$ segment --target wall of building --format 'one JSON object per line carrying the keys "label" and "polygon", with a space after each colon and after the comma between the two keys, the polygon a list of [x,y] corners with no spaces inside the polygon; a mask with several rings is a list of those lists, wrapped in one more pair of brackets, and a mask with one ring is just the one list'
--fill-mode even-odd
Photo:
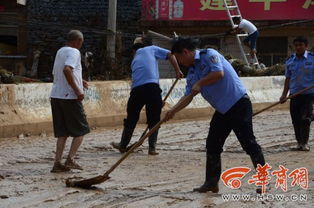
{"label": "wall of building", "polygon": [[[81,51],[83,55],[87,51],[91,51],[95,56],[96,60],[105,53],[107,28],[107,20],[108,0],[64,0],[60,1],[52,0],[27,0],[27,14],[28,36],[29,48],[28,55],[32,56],[33,52],[36,50],[42,51],[39,62],[39,77],[50,76],[56,51],[65,44],[65,34],[71,29],[78,29],[82,31],[85,37],[85,41]],[[129,47],[139,29],[138,21],[140,18],[141,4],[141,0],[136,0],[132,1],[126,0],[119,0],[117,7],[117,31],[122,32],[121,38],[117,41],[121,40],[121,47],[125,49]],[[96,64],[103,64],[97,61]],[[32,59],[29,63],[31,66]]]}
{"label": "wall of building", "polygon": [[[298,22],[296,21],[252,21],[260,29],[260,36],[257,45],[258,56],[265,59],[264,61],[267,65],[281,63],[294,52],[292,42],[295,37],[301,35],[307,37],[309,41],[309,49],[314,49],[314,21],[312,20]],[[173,22],[165,21],[158,21],[152,22],[146,21],[142,23],[143,28],[152,30],[165,35],[172,37],[174,32],[181,36],[187,36],[201,39],[201,46],[210,45],[214,45],[211,43],[215,42],[214,46],[224,54],[227,55],[231,55],[236,58],[242,59],[242,55],[239,48],[236,38],[232,35],[225,36],[226,31],[230,30],[230,23],[227,21],[210,21],[206,22],[172,21]],[[160,72],[161,70],[161,76],[166,78],[169,77],[169,63],[161,62]],[[270,50],[273,46],[275,50],[280,46],[276,42],[276,38],[281,38],[287,40],[285,45],[278,52]],[[164,41],[155,37],[155,44],[164,44]],[[249,50],[245,47],[247,54]]]}
{"label": "wall of building", "polygon": [[26,58],[25,54],[27,50],[27,34],[25,26],[26,20],[25,11],[25,7],[21,5],[16,4],[16,1],[8,0],[2,0],[0,3],[0,65],[1,67],[12,71],[16,73],[20,71],[25,69],[24,65]]}
{"label": "wall of building", "polygon": [[[81,29],[85,36],[85,42],[81,51],[83,55],[87,51],[91,51],[95,56],[95,68],[103,72],[109,64],[104,56],[105,53],[106,35],[108,0],[92,0],[88,1],[80,0],[44,0],[40,1],[34,0],[28,0],[26,6],[16,6],[15,1],[5,0],[1,2],[6,2],[11,5],[15,5],[21,12],[15,9],[13,12],[20,15],[17,19],[11,18],[18,30],[13,30],[14,34],[18,33],[18,55],[25,55],[28,57],[26,61],[28,70],[31,68],[33,61],[33,53],[37,50],[41,51],[38,68],[40,78],[51,76],[51,72],[55,54],[58,49],[65,43],[65,34],[71,29]],[[117,30],[121,32],[117,39],[118,60],[115,64],[117,71],[121,71],[120,63],[126,63],[124,67],[128,68],[131,58],[131,54],[128,50],[131,46],[136,33],[145,30],[150,29],[163,34],[172,36],[174,31],[180,35],[184,35],[196,37],[205,36],[209,40],[217,39],[219,43],[218,48],[223,52],[239,58],[241,57],[235,38],[231,36],[224,36],[224,33],[230,29],[230,22],[224,21],[140,21],[142,0],[127,1],[129,0],[119,0],[117,10]],[[258,28],[266,28],[261,31],[261,37],[278,37],[283,36],[288,38],[287,51],[287,57],[292,51],[290,45],[294,37],[298,35],[303,35],[308,37],[310,41],[310,48],[313,47],[314,40],[313,21],[308,23],[303,23],[278,27],[270,27],[268,26],[279,25],[288,22],[284,21],[254,21]],[[161,62],[161,77],[173,77],[172,71],[169,72],[169,65],[165,62]],[[0,30],[0,32],[10,32],[12,30]]]}
{"label": "wall of building", "polygon": [[[34,84],[0,85],[0,138],[14,136],[24,133],[35,134],[39,134],[43,132],[51,132],[52,130],[50,103],[49,97],[51,88],[51,84],[38,83]],[[126,106],[130,91],[130,81],[104,81],[102,82],[91,82],[89,88],[85,93],[86,97],[83,103],[91,127],[102,126],[121,126],[126,115]],[[278,100],[281,94],[284,80],[283,76],[276,76],[272,77],[253,77],[241,78],[252,100],[254,110],[258,110]],[[208,118],[214,111],[206,101],[198,94],[189,106],[176,115],[175,119],[193,119]],[[166,111],[176,104],[180,98],[184,95],[185,89],[185,80],[180,80],[167,100],[164,109]],[[167,94],[174,80],[170,79],[162,79],[160,83],[163,98]],[[145,123],[145,114],[144,109],[139,123]],[[280,105],[281,108],[287,108],[287,105]]]}

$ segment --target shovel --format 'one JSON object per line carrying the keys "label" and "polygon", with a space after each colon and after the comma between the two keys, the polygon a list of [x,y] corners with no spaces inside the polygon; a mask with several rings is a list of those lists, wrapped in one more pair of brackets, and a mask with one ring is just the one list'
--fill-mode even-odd
{"label": "shovel", "polygon": [[[76,187],[83,188],[87,189],[94,185],[102,183],[110,178],[109,174],[117,168],[121,162],[125,160],[135,149],[142,145],[146,138],[147,138],[153,134],[156,130],[158,130],[161,125],[166,119],[164,118],[161,120],[146,134],[147,129],[148,131],[148,126],[147,128],[139,140],[128,148],[127,152],[123,155],[121,157],[111,168],[102,175],[97,176],[92,178],[80,180],[74,180],[78,178],[70,178],[66,179],[66,186],[69,187]],[[164,101],[169,97],[170,93],[174,87],[178,80],[177,78],[164,99]]]}
{"label": "shovel", "polygon": [[274,103],[271,105],[265,108],[254,113],[253,112],[253,116],[254,116],[263,112],[273,107],[286,101],[287,100],[297,96],[298,95],[299,95],[310,89],[314,88],[314,85],[313,85],[311,86],[310,86],[301,90],[298,92],[287,97],[282,101],[277,101],[279,102]]}

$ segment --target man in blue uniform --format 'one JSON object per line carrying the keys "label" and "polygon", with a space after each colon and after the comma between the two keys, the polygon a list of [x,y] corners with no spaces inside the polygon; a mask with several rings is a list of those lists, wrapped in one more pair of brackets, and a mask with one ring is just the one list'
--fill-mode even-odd
{"label": "man in blue uniform", "polygon": [[[127,117],[124,121],[124,127],[120,143],[112,143],[112,146],[117,149],[122,153],[126,152],[134,130],[138,121],[141,110],[145,104],[146,110],[147,122],[150,129],[156,125],[160,120],[160,117],[162,106],[161,90],[159,86],[159,79],[158,60],[161,59],[165,60],[168,59],[174,68],[177,78],[182,78],[183,76],[175,57],[169,50],[152,45],[150,40],[147,38],[137,38],[134,42],[133,50],[135,54],[131,65],[132,73],[132,88],[127,106]],[[156,149],[156,145],[158,133],[157,129],[149,138],[149,149],[148,154],[153,155],[157,155]]]}
{"label": "man in blue uniform", "polygon": [[[286,62],[286,68],[285,75],[286,77],[284,87],[280,101],[284,102],[289,90],[291,94],[294,94],[301,90],[310,86],[314,85],[314,55],[307,50],[308,40],[304,37],[300,37],[295,38],[293,42],[296,53],[291,56]],[[310,150],[308,144],[310,129],[310,125],[312,120],[312,116],[314,97],[314,90],[313,88],[291,99],[290,106],[290,112],[295,133],[295,137],[297,141],[297,147],[293,150],[306,151]]]}
{"label": "man in blue uniform", "polygon": [[257,143],[253,133],[252,120],[252,105],[244,87],[232,66],[223,56],[213,49],[197,50],[192,39],[178,39],[174,44],[172,48],[172,52],[176,57],[179,64],[189,68],[185,95],[172,109],[167,112],[166,117],[167,120],[171,119],[175,114],[189,104],[195,95],[201,93],[204,99],[210,103],[216,110],[212,118],[206,143],[207,152],[206,173],[205,183],[201,187],[193,189],[194,191],[201,192],[211,191],[215,193],[219,191],[218,184],[221,172],[221,158],[220,156],[223,151],[223,146],[226,139],[233,129],[242,147],[251,158],[255,169],[257,164],[264,165],[265,163],[263,154],[261,148]]}

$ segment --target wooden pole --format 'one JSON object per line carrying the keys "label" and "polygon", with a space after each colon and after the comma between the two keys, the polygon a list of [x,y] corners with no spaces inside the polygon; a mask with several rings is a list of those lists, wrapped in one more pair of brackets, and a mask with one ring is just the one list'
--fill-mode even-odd
{"label": "wooden pole", "polygon": [[109,34],[107,36],[107,50],[111,58],[115,58],[116,37],[116,16],[117,4],[117,0],[109,0],[108,15],[108,20],[107,29],[109,32]]}

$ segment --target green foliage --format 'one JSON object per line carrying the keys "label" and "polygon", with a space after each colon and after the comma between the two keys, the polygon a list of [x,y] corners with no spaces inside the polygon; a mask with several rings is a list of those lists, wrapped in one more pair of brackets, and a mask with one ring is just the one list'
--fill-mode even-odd
{"label": "green foliage", "polygon": [[26,77],[22,76],[19,76],[15,75],[11,72],[6,70],[7,69],[2,69],[1,65],[0,68],[0,83],[9,84],[27,83],[40,82],[40,80]]}
{"label": "green foliage", "polygon": [[1,83],[10,84],[14,83],[14,81],[13,77],[14,77],[13,73],[8,71],[4,69],[2,69],[1,65],[0,67],[0,71]]}

